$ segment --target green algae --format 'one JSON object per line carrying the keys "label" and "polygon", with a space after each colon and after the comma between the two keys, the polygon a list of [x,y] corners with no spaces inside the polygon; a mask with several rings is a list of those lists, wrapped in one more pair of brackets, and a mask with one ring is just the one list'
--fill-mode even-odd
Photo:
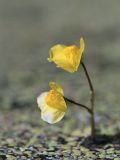
{"label": "green algae", "polygon": [[[107,135],[108,129],[104,130],[105,135],[100,134],[94,143],[88,135],[90,134],[89,123],[83,128],[81,125],[78,130],[77,126],[78,125],[73,125],[67,128],[69,129],[66,133],[66,125],[72,124],[70,118],[71,114],[66,115],[68,116],[67,120],[63,120],[63,123],[60,122],[58,125],[52,126],[42,122],[39,114],[37,110],[27,109],[29,110],[23,109],[24,110],[14,109],[16,110],[2,111],[0,114],[3,119],[4,124],[0,125],[1,129],[0,130],[0,157],[8,156],[10,158],[18,157],[26,158],[34,158],[39,159],[40,157],[44,159],[51,158],[57,160],[68,159],[76,159],[74,160],[81,159],[89,160],[104,159],[119,159],[120,155],[120,147],[119,134],[117,131]],[[6,117],[13,117],[9,121],[9,125],[6,121]],[[113,128],[116,130],[117,126]],[[32,120],[31,117],[31,112],[32,114]],[[81,132],[81,127],[82,127],[82,131]],[[99,129],[102,131],[102,128]],[[12,156],[8,155],[11,154]],[[112,123],[112,118],[111,121]]]}

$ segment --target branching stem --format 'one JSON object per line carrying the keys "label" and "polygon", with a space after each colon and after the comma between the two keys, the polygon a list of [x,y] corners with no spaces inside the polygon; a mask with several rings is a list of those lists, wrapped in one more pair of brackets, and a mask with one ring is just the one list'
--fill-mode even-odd
{"label": "branching stem", "polygon": [[83,68],[88,81],[89,86],[91,95],[91,100],[90,98],[91,104],[91,114],[92,112],[91,117],[91,134],[93,139],[95,140],[95,121],[94,117],[95,119],[94,114],[94,108],[95,94],[93,86],[89,75],[85,65],[82,61],[81,64]]}
{"label": "branching stem", "polygon": [[86,106],[80,103],[74,101],[65,97],[64,97],[66,101],[67,101],[74,104],[79,106],[85,109],[91,114],[92,114],[91,108],[90,110],[87,106]]}

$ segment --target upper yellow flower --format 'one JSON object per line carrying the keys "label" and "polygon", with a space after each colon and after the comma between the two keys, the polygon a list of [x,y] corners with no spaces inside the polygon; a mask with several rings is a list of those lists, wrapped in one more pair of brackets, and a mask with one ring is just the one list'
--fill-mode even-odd
{"label": "upper yellow flower", "polygon": [[85,46],[84,39],[82,38],[80,38],[80,48],[76,47],[78,46],[73,45],[67,46],[59,44],[54,46],[50,49],[50,58],[48,58],[48,61],[50,62],[54,62],[58,65],[56,66],[59,67],[67,71],[72,73],[78,70],[78,69],[81,59]]}
{"label": "upper yellow flower", "polygon": [[64,95],[63,90],[59,85],[54,82],[51,82],[50,84],[51,90],[49,92],[45,92],[40,95],[37,99],[38,106],[41,110],[41,118],[45,121],[52,124],[57,122],[61,120],[63,117],[67,108],[67,106],[63,96]]}

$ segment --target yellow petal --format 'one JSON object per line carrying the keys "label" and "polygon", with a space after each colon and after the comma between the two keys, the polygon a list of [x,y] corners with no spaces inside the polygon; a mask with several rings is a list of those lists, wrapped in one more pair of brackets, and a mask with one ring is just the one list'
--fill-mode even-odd
{"label": "yellow petal", "polygon": [[59,58],[60,58],[61,54],[63,50],[66,46],[64,45],[58,45],[60,44],[56,45],[50,49],[49,54],[50,54],[50,58],[48,58],[49,63],[50,62],[54,61]]}
{"label": "yellow petal", "polygon": [[79,59],[79,48],[78,50],[77,46],[73,45],[66,47],[63,52],[63,55],[67,58],[63,59],[63,60],[61,64],[61,68],[62,68],[67,71],[72,73],[76,71],[77,71],[79,64],[78,65]]}
{"label": "yellow petal", "polygon": [[64,95],[63,90],[61,86],[54,82],[50,82],[49,84],[51,88],[52,89],[53,89],[62,94],[63,95]]}
{"label": "yellow petal", "polygon": [[51,124],[57,123],[58,122],[64,117],[65,113],[65,112],[60,111],[56,109],[49,107],[47,107],[46,110],[42,111],[41,114],[41,118],[45,121]]}
{"label": "yellow petal", "polygon": [[78,69],[81,59],[84,49],[85,46],[83,38],[81,38],[80,41],[80,48],[76,47],[78,46],[72,45],[71,46],[57,45],[55,46],[50,49],[50,56],[49,61],[53,61],[56,65],[57,63],[57,66],[67,71],[72,73],[78,70]]}
{"label": "yellow petal", "polygon": [[80,38],[80,53],[82,54],[84,52],[85,44],[84,39],[82,38]]}
{"label": "yellow petal", "polygon": [[57,91],[53,89],[49,91],[48,94],[45,99],[46,104],[50,107],[58,110],[64,112],[66,111],[67,107],[66,103],[61,93],[57,92]]}
{"label": "yellow petal", "polygon": [[[45,121],[52,124],[57,122],[61,120],[64,117],[65,113],[67,107],[65,101],[63,97],[60,93],[55,90],[52,99],[51,98],[51,91],[49,92],[45,92],[40,95],[37,99],[38,106],[41,110],[41,118]],[[46,103],[46,98],[47,100],[49,103]],[[58,92],[58,96],[57,94]],[[50,103],[50,107],[49,105]],[[54,106],[51,106],[52,105]]]}
{"label": "yellow petal", "polygon": [[80,38],[80,48],[78,52],[78,55],[77,53],[75,58],[74,56],[74,65],[76,69],[76,71],[77,71],[80,64],[81,60],[84,50],[85,46],[84,39],[82,38]]}

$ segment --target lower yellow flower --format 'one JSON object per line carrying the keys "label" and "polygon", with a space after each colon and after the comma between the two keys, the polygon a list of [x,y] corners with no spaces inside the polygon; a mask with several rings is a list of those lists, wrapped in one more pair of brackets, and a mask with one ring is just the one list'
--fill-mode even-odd
{"label": "lower yellow flower", "polygon": [[67,71],[72,73],[78,70],[78,69],[81,59],[85,46],[85,44],[83,38],[81,38],[80,41],[80,48],[76,47],[78,46],[73,45],[67,46],[59,44],[54,46],[50,49],[50,58],[48,58],[49,63],[50,62],[53,62],[57,64],[57,67],[59,67]]}
{"label": "lower yellow flower", "polygon": [[51,82],[50,84],[51,90],[49,92],[45,92],[40,95],[37,99],[38,106],[41,110],[41,118],[45,121],[52,124],[57,122],[61,120],[64,117],[66,109],[67,109],[67,106],[63,96],[63,90],[59,85],[54,82]]}

